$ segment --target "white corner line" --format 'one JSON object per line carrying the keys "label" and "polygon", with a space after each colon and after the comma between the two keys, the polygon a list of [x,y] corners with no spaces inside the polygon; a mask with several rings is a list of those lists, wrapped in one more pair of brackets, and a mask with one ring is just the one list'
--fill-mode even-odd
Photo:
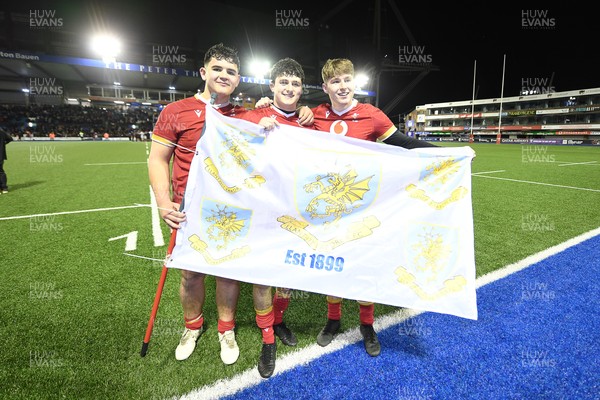
{"label": "white corner line", "polygon": [[586,162],[580,162],[574,163],[576,162],[568,163],[564,163],[557,166],[559,167],[567,166],[580,165],[598,165],[596,161],[590,161]]}
{"label": "white corner line", "polygon": [[493,173],[497,173],[506,172],[506,170],[497,170],[493,171],[489,171],[475,172],[470,175],[473,175],[488,174]]}
{"label": "white corner line", "polygon": [[479,175],[471,174],[473,176],[490,179],[495,179],[515,182],[522,183],[532,184],[546,186],[556,187],[568,189],[572,189],[579,190],[595,192],[600,192],[600,189],[594,189],[577,187],[562,185],[554,184],[539,182],[522,180],[506,178],[491,176]]}
{"label": "white corner line", "polygon": [[137,204],[132,206],[126,206],[103,208],[83,210],[70,211],[51,213],[38,214],[17,216],[5,217],[0,217],[0,221],[5,220],[21,219],[39,217],[44,216],[63,215],[84,213],[106,211],[117,210],[124,209],[146,207],[150,205],[146,205]]}

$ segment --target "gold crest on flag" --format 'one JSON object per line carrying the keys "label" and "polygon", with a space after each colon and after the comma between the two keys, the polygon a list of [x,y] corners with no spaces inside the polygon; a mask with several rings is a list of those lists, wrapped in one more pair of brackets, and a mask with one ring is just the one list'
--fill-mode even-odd
{"label": "gold crest on flag", "polygon": [[[376,198],[380,181],[380,166],[375,157],[357,157],[350,154],[337,154],[333,162],[326,164],[322,162],[296,166],[295,196],[298,216],[283,215],[278,218],[282,228],[298,236],[314,250],[329,251],[348,242],[370,236],[381,223],[375,215],[369,215],[368,209]],[[314,160],[324,159],[316,150],[312,155],[305,158]],[[329,159],[336,153],[328,153]]]}
{"label": "gold crest on flag", "polygon": [[206,170],[219,184],[224,191],[228,193],[234,193],[238,192],[244,188],[252,189],[257,188],[264,184],[266,180],[263,176],[255,172],[256,166],[252,164],[252,159],[256,157],[256,147],[252,145],[264,141],[264,137],[237,129],[233,129],[225,125],[221,126],[219,125],[217,130],[219,134],[219,139],[214,142],[214,154],[218,154],[216,161],[210,157],[204,158],[204,165]]}
{"label": "gold crest on flag", "polygon": [[248,235],[249,227],[252,216],[252,211],[247,209],[240,208],[206,199],[204,199],[202,203],[201,219],[200,223],[201,231],[200,235],[196,234],[192,234],[188,239],[192,248],[202,254],[207,263],[212,264],[217,264],[241,257],[248,253],[250,250],[249,246],[243,244],[243,238]]}
{"label": "gold crest on flag", "polygon": [[[430,207],[437,210],[443,209],[450,204],[460,200],[468,194],[468,190],[464,187],[454,185],[461,179],[460,168],[460,161],[453,158],[441,158],[443,159],[434,161],[425,166],[417,183],[412,183],[406,186],[405,190],[409,193],[409,196],[424,203]],[[451,192],[447,190],[448,187],[455,187]]]}
{"label": "gold crest on flag", "polygon": [[419,224],[410,228],[405,238],[406,245],[404,249],[406,264],[396,268],[395,273],[400,284],[409,288],[421,299],[427,301],[432,301],[450,294],[464,290],[468,280],[462,274],[456,274],[452,266],[456,264],[459,248],[458,242],[459,238],[457,230],[446,226]]}

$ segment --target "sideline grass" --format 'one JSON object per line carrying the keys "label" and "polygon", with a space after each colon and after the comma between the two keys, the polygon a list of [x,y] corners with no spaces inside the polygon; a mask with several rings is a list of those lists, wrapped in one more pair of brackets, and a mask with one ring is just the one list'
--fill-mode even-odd
{"label": "sideline grass", "polygon": [[[179,273],[169,271],[148,354],[144,359],[139,354],[160,271],[160,263],[123,256],[124,240],[107,240],[134,231],[139,232],[135,254],[161,259],[166,247],[153,247],[150,208],[142,207],[101,212],[0,220],[0,255],[4,262],[0,284],[0,337],[4,338],[0,356],[0,397],[15,399],[47,398],[98,399],[162,398],[185,393],[195,388],[255,367],[260,351],[260,334],[255,325],[250,285],[243,283],[237,316],[238,340],[241,350],[240,360],[232,366],[224,366],[219,358],[214,297],[214,279],[208,277],[205,313],[207,328],[193,356],[185,362],[176,362],[173,353],[182,329],[181,311],[177,294]],[[472,144],[477,156],[473,163],[473,173],[504,170],[486,175],[515,181],[473,176],[473,204],[477,274],[481,275],[600,226],[600,147],[578,147]],[[9,180],[10,194],[0,196],[0,218],[24,215],[146,204],[150,202],[146,160],[147,143],[117,142],[19,142],[8,145],[8,159],[5,164]],[[326,318],[325,296],[303,292],[295,292],[285,320],[298,336],[300,348],[313,343]],[[357,303],[348,299],[344,304],[343,327],[348,328],[358,325]],[[537,185],[519,181],[528,181],[591,189],[592,191]],[[395,307],[376,305],[376,316],[396,311]],[[140,164],[89,166],[83,164],[135,162]],[[533,152],[544,155],[536,160],[526,158]],[[290,348],[279,346],[279,354],[290,352]],[[168,232],[163,223],[163,236],[167,240]],[[559,166],[566,163],[589,163],[569,166]]]}

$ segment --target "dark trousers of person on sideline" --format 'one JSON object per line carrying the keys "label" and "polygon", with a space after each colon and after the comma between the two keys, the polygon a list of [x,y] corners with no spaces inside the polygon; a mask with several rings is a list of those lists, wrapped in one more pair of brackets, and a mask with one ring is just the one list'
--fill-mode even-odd
{"label": "dark trousers of person on sideline", "polygon": [[4,160],[0,160],[0,190],[8,190],[7,181],[7,176],[3,168]]}

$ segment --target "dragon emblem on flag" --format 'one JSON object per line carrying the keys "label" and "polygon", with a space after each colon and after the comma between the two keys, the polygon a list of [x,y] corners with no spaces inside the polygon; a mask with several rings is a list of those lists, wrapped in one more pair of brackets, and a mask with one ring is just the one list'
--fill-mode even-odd
{"label": "dragon emblem on flag", "polygon": [[[330,223],[337,222],[345,214],[350,214],[356,208],[361,206],[357,202],[364,199],[365,193],[369,191],[369,182],[372,178],[372,175],[357,182],[357,172],[352,169],[347,171],[342,175],[335,172],[330,172],[323,176],[318,175],[313,182],[307,184],[303,187],[307,192],[312,193],[316,191],[321,192],[311,199],[305,209],[311,218],[327,218],[332,216],[335,218]],[[322,182],[327,180],[327,185]]]}
{"label": "dragon emblem on flag", "polygon": [[[381,226],[377,216],[365,214],[375,198],[379,187],[380,173],[378,162],[373,159],[358,161],[352,159],[352,154],[338,157],[333,165],[299,165],[296,177],[296,204],[299,214],[299,218],[288,215],[280,216],[277,220],[281,223],[281,227],[303,239],[310,247],[316,250],[329,251],[348,242],[360,239],[371,235],[376,227]],[[322,157],[315,156],[310,158],[317,159]]]}
{"label": "dragon emblem on flag", "polygon": [[266,180],[262,175],[254,173],[255,168],[251,161],[256,156],[256,152],[254,144],[263,142],[264,138],[244,131],[233,129],[221,129],[219,132],[221,140],[218,144],[217,152],[219,161],[218,166],[211,157],[207,157],[204,161],[206,171],[217,181],[223,190],[229,193],[235,193],[239,191],[244,187],[250,189],[257,188],[264,184]]}
{"label": "dragon emblem on flag", "polygon": [[[205,199],[203,203],[200,226],[206,235],[202,235],[204,240],[197,234],[193,234],[189,238],[192,248],[202,254],[206,261],[212,264],[216,264],[240,257],[246,254],[250,251],[249,247],[245,245],[238,245],[242,238],[248,234],[248,226],[252,216],[252,211],[215,202]],[[213,250],[217,254],[210,254],[209,249]],[[238,247],[228,250],[237,245]]]}

